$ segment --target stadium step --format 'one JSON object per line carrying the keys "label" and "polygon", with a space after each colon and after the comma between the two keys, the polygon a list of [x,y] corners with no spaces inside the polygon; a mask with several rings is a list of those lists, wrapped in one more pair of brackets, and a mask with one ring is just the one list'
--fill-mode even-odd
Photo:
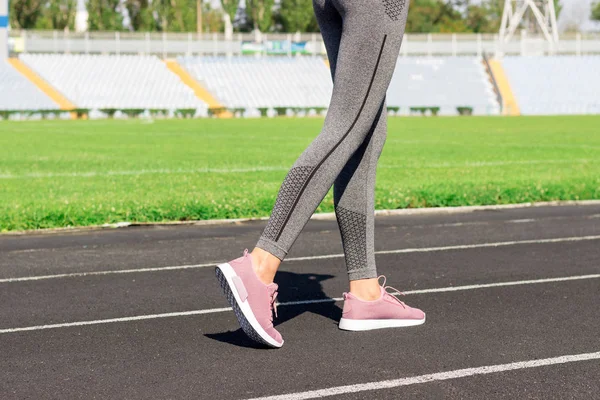
{"label": "stadium step", "polygon": [[[179,77],[183,83],[192,89],[197,97],[208,105],[209,108],[214,109],[225,109],[226,107],[221,103],[207,90],[197,81],[175,60],[165,60],[165,63],[170,71],[171,71]],[[231,118],[232,116],[231,112],[227,111],[222,111],[215,115],[221,118]]]}
{"label": "stadium step", "polygon": [[506,115],[516,116],[520,115],[520,109],[516,98],[513,92],[507,76],[500,61],[496,59],[489,59],[489,63],[491,71],[498,87],[503,101],[503,114]]}
{"label": "stadium step", "polygon": [[[36,73],[20,60],[16,58],[9,58],[8,60],[9,64],[24,76],[59,106],[61,110],[72,110],[78,107],[70,101]],[[76,113],[71,113],[71,118],[77,118]]]}

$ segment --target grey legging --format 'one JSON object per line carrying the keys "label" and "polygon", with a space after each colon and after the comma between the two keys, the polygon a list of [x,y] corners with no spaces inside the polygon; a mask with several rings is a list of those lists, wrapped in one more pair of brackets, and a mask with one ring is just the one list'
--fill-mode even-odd
{"label": "grey legging", "polygon": [[384,144],[387,130],[385,97],[397,60],[408,13],[408,0],[313,0],[314,9],[326,47],[334,83],[332,97],[322,131],[297,160],[283,181],[269,221],[257,245],[282,260],[332,185],[334,185],[334,201],[337,220],[340,228],[347,267],[350,280],[377,277],[374,252],[374,203],[376,166]]}

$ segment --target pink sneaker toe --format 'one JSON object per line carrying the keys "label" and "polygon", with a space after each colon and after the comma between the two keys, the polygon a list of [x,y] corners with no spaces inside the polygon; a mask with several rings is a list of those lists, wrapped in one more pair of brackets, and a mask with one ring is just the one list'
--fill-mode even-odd
{"label": "pink sneaker toe", "polygon": [[411,318],[414,319],[420,320],[425,319],[425,314],[422,310],[415,308],[411,308]]}
{"label": "pink sneaker toe", "polygon": [[281,335],[276,329],[272,328],[273,329],[267,329],[266,331],[270,336],[276,342],[280,344],[283,344],[283,340]]}

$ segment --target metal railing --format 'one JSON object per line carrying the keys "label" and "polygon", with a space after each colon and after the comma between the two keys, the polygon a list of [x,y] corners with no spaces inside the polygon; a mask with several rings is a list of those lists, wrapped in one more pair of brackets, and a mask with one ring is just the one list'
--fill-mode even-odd
{"label": "metal railing", "polygon": [[[319,33],[273,34],[234,33],[230,38],[222,33],[200,34],[195,33],[119,32],[89,32],[79,33],[60,31],[13,31],[9,34],[9,49],[13,55],[23,52],[36,53],[134,54],[153,54],[165,58],[181,55],[232,55],[253,54],[257,56],[275,54],[292,56],[298,54],[313,56],[324,56],[326,51]],[[600,34],[579,34],[563,35],[558,43],[552,44],[539,37],[528,36],[523,34],[506,43],[500,43],[497,34],[405,34],[400,55],[407,56],[481,56],[485,53],[500,55],[545,55],[549,54],[570,55],[600,54]]]}

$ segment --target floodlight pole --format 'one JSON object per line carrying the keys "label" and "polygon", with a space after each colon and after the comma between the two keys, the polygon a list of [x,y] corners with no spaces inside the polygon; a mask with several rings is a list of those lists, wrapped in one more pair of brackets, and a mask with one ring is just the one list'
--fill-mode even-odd
{"label": "floodlight pole", "polygon": [[8,32],[9,20],[8,13],[9,9],[8,4],[8,0],[0,0],[0,62],[8,58]]}
{"label": "floodlight pole", "polygon": [[554,49],[559,40],[557,27],[556,14],[553,0],[505,0],[499,36],[499,51],[503,53],[503,48],[512,38],[517,29],[525,22],[528,22],[525,16],[526,11],[530,9],[537,26],[542,33],[546,40],[551,46]]}

